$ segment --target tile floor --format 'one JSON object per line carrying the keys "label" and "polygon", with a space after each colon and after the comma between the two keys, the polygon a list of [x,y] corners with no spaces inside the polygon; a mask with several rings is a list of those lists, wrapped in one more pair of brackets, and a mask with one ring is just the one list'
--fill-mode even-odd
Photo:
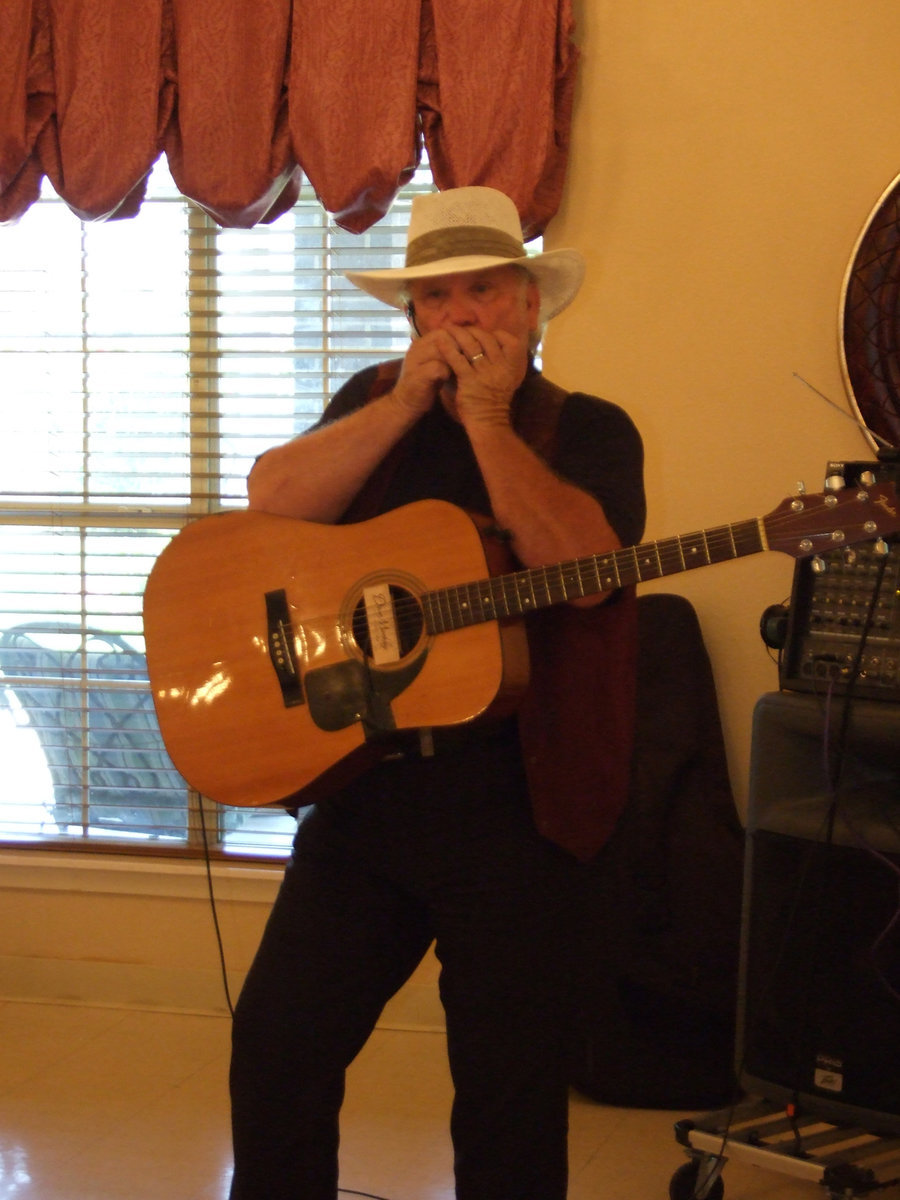
{"label": "tile floor", "polygon": [[[226,1200],[230,1156],[226,1086],[229,1028],[225,1018],[0,1001],[0,1200]],[[441,1033],[378,1030],[351,1070],[343,1123],[341,1197],[366,1194],[387,1200],[453,1200],[451,1160],[446,1128],[450,1091]],[[683,1114],[610,1108],[573,1096],[571,1114],[571,1200],[666,1200],[670,1178],[686,1158],[673,1137],[673,1121]],[[819,1186],[745,1163],[731,1162],[723,1175],[727,1200],[818,1200],[824,1193]]]}

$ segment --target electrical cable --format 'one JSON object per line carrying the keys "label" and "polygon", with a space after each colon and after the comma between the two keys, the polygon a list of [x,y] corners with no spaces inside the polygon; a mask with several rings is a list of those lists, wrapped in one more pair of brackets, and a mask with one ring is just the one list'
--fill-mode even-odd
{"label": "electrical cable", "polygon": [[[829,721],[825,725],[826,737],[823,751],[836,815],[840,813],[840,820],[857,846],[900,878],[900,867],[868,842],[845,811],[840,810],[840,792],[846,760],[853,692],[860,675],[860,670],[867,641],[871,630],[886,571],[888,556],[884,555],[881,560],[874,581],[870,600],[860,639],[851,669],[836,750],[830,754],[827,739]],[[877,936],[870,950],[872,966],[879,981],[893,999],[900,1000],[900,994],[876,964],[877,951],[900,922],[900,895],[898,905],[885,927]],[[885,821],[892,828],[897,828],[889,820],[885,813]]]}
{"label": "electrical cable", "polygon": [[[224,991],[229,1012],[234,1018],[234,1008],[229,987],[223,941],[219,922],[213,881],[203,798],[198,796],[198,805],[209,899],[217,944]],[[364,1200],[389,1200],[389,1198],[372,1193],[345,1188],[338,1188],[338,1196],[343,1195],[360,1197]]]}
{"label": "electrical cable", "polygon": [[230,992],[224,948],[219,921],[211,867],[211,862],[205,817],[203,797],[199,795],[198,804],[201,832],[204,850],[204,858],[210,907],[217,944],[220,967],[226,1003],[231,1017],[234,1018],[234,1007]]}

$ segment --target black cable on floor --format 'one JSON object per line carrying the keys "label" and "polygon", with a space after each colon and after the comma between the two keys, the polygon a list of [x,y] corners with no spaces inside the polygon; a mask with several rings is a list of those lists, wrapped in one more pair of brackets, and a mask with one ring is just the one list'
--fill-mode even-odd
{"label": "black cable on floor", "polygon": [[[234,1008],[230,994],[224,948],[219,921],[212,874],[203,798],[198,796],[198,805],[202,838],[204,850],[204,859],[211,912],[213,920],[225,996],[229,1012],[234,1018]],[[338,1195],[354,1196],[363,1198],[363,1200],[388,1200],[388,1198],[371,1193],[343,1188],[338,1188]]]}
{"label": "black cable on floor", "polygon": [[203,797],[199,795],[198,802],[201,831],[204,850],[204,858],[210,904],[218,950],[222,979],[226,1002],[230,1015],[234,1018],[234,1009],[229,987],[224,949],[219,922],[213,882],[205,816]]}

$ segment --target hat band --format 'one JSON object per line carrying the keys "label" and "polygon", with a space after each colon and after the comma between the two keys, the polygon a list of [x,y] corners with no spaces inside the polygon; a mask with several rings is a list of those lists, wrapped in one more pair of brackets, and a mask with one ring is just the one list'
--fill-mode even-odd
{"label": "hat band", "polygon": [[461,226],[441,229],[421,235],[409,243],[406,255],[406,267],[411,268],[456,257],[483,255],[511,259],[525,257],[524,245],[511,236],[491,227]]}

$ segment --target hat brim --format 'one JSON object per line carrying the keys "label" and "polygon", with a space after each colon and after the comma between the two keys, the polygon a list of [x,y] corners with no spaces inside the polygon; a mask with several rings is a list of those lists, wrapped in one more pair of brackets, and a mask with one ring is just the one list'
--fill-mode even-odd
{"label": "hat brim", "polygon": [[437,278],[445,275],[474,272],[500,266],[518,265],[524,267],[537,282],[541,298],[539,320],[543,324],[563,310],[574,298],[580,288],[585,272],[585,262],[580,252],[572,249],[561,249],[515,258],[482,255],[458,256],[416,266],[365,271],[346,271],[344,276],[353,284],[387,305],[402,309],[407,301],[407,285],[417,279]]}

